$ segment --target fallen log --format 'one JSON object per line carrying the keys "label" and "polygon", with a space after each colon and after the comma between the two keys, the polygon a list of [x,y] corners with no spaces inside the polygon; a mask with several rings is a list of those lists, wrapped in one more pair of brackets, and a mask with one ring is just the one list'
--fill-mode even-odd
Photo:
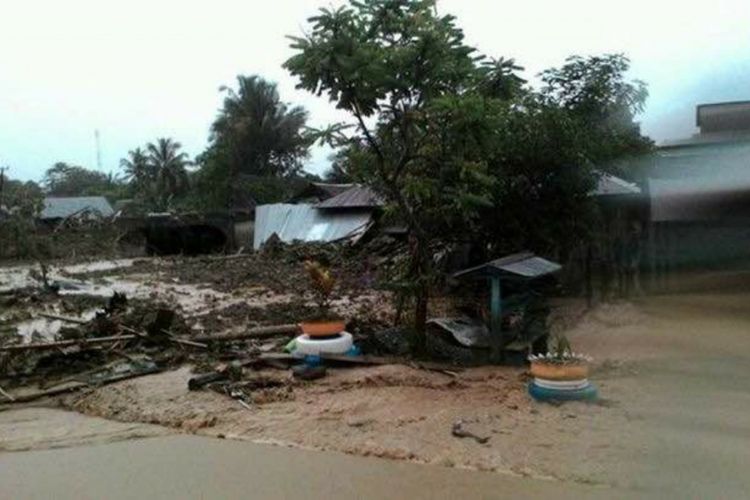
{"label": "fallen log", "polygon": [[[418,361],[405,358],[371,356],[367,355],[355,356],[327,354],[321,354],[320,358],[325,361],[346,366],[364,366],[385,365],[400,364],[424,370],[440,372],[454,377],[456,372],[463,369],[454,365],[425,361]],[[293,355],[284,353],[266,353],[258,356],[258,362],[284,362],[291,363],[302,361],[302,359]]]}
{"label": "fallen log", "polygon": [[46,313],[38,313],[38,316],[49,319],[62,321],[75,324],[84,325],[89,323],[88,321],[77,318],[66,317],[54,314]]}
{"label": "fallen log", "polygon": [[15,398],[4,390],[1,386],[0,388],[0,395],[4,396],[5,397],[12,402],[16,401],[15,400]]}
{"label": "fallen log", "polygon": [[88,386],[88,384],[81,382],[75,382],[70,385],[62,387],[40,391],[29,394],[14,396],[14,400],[5,403],[9,403],[16,404],[29,402],[46,397],[51,397],[81,389]]}
{"label": "fallen log", "polygon": [[297,335],[300,331],[298,324],[286,324],[282,325],[268,326],[252,328],[242,333],[217,336],[206,335],[191,337],[190,340],[197,342],[225,342],[243,340],[267,338],[283,335]]}
{"label": "fallen log", "polygon": [[445,372],[452,371],[459,371],[462,369],[454,365],[434,362],[413,360],[405,358],[370,356],[369,355],[355,356],[323,354],[320,359],[346,364],[373,365],[401,364],[424,370]]}
{"label": "fallen log", "polygon": [[23,344],[0,346],[0,352],[18,352],[30,350],[35,350],[56,349],[65,347],[94,345],[99,344],[137,339],[137,335],[118,335],[114,336],[91,338],[74,339],[52,342],[42,342]]}
{"label": "fallen log", "polygon": [[117,375],[93,383],[81,382],[75,382],[70,385],[57,388],[40,391],[30,394],[14,396],[14,400],[5,403],[7,404],[16,404],[29,402],[46,397],[51,397],[89,387],[102,387],[114,383],[130,379],[157,373],[161,371],[158,367],[145,369]]}
{"label": "fallen log", "polygon": [[[209,348],[206,344],[186,339],[181,339],[167,330],[161,328],[160,332],[164,334],[166,340],[178,344],[205,349]],[[124,325],[120,325],[121,329],[141,338],[153,340],[159,339],[145,333]]]}
{"label": "fallen log", "polygon": [[191,391],[199,390],[207,384],[224,380],[228,378],[226,373],[216,371],[209,373],[197,375],[189,379],[188,384],[188,389]]}

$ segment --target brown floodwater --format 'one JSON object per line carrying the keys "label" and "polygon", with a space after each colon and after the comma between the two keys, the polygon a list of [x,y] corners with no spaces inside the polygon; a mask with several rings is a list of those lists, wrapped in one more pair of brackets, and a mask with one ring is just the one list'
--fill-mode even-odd
{"label": "brown floodwater", "polygon": [[417,498],[603,498],[635,496],[606,488],[423,465],[353,456],[330,452],[310,451],[183,435],[174,435],[67,448],[0,453],[0,499],[148,499],[317,498],[324,499]]}

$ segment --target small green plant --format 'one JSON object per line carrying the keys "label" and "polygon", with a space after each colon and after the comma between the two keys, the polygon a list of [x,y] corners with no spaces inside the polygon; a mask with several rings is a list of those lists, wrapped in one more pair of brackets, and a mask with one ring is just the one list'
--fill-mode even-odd
{"label": "small green plant", "polygon": [[332,314],[330,310],[332,297],[336,283],[336,279],[332,274],[330,269],[317,261],[307,260],[304,265],[309,277],[311,289],[315,297],[315,300],[318,307],[318,312],[315,319],[323,320],[326,319],[332,319]]}
{"label": "small green plant", "polygon": [[572,355],[572,350],[571,345],[569,341],[565,335],[561,334],[555,334],[552,339],[550,348],[548,352],[552,354],[555,360],[559,362],[563,362],[566,357]]}
{"label": "small green plant", "polygon": [[533,355],[529,356],[528,360],[532,362],[536,362],[556,364],[577,364],[591,362],[592,358],[583,354],[573,352],[570,342],[566,336],[562,334],[555,334],[550,341],[547,354]]}

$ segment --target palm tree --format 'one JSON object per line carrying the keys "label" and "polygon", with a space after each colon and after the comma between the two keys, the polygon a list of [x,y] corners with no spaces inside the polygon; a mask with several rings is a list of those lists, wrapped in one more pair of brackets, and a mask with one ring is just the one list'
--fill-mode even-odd
{"label": "palm tree", "polygon": [[307,112],[300,106],[290,107],[280,100],[276,84],[269,82],[258,76],[237,76],[238,90],[221,87],[225,94],[223,107],[211,128],[211,140],[214,145],[229,152],[231,174],[235,175],[239,173],[278,176],[295,173],[301,169],[301,160],[307,155],[309,143],[303,132],[307,118]]}
{"label": "palm tree", "polygon": [[170,138],[159,138],[156,142],[147,144],[147,163],[150,170],[154,174],[156,187],[160,200],[161,209],[165,208],[171,198],[184,193],[188,187],[188,174],[186,168],[190,163],[187,153],[180,152],[181,144]]}
{"label": "palm tree", "polygon": [[153,188],[156,178],[156,173],[150,164],[148,155],[142,148],[138,147],[128,152],[128,156],[120,160],[120,165],[124,172],[124,177],[135,189],[137,196],[148,198]]}

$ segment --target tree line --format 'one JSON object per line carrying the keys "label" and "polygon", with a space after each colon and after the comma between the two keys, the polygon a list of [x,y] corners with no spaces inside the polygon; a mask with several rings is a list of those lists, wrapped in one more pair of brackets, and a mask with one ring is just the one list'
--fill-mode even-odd
{"label": "tree line", "polygon": [[60,163],[46,172],[42,188],[49,194],[95,194],[134,198],[150,209],[232,209],[247,203],[248,197],[260,203],[282,200],[295,180],[313,177],[302,169],[315,142],[327,143],[335,148],[327,180],[366,183],[387,200],[386,214],[408,227],[411,258],[404,277],[416,301],[414,323],[418,332],[423,332],[431,281],[435,280],[434,248],[471,242],[478,258],[495,256],[525,248],[562,259],[592,234],[598,213],[590,195],[602,171],[633,178],[622,160],[651,151],[652,141],[642,135],[636,117],[643,109],[647,96],[646,84],[626,78],[631,62],[622,54],[570,57],[560,66],[539,73],[540,85],[531,85],[521,76],[523,69],[515,60],[482,54],[468,44],[454,16],[438,14],[435,0],[353,0],[339,8],[323,9],[308,21],[304,36],[290,37],[293,55],[283,64],[302,89],[328,98],[334,106],[349,113],[351,120],[316,130],[307,127],[308,111],[282,101],[276,85],[258,76],[238,76],[235,87],[221,87],[224,99],[210,130],[207,150],[190,160],[175,140],[166,137],[130,151],[122,162],[122,176],[114,176]]}

